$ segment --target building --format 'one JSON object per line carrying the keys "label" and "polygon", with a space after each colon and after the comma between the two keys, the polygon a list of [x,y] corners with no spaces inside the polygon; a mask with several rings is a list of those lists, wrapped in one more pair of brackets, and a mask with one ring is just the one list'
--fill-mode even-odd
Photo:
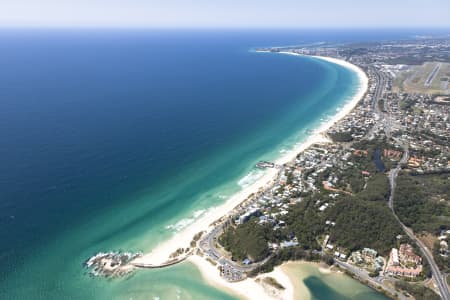
{"label": "building", "polygon": [[422,271],[422,267],[421,265],[415,268],[406,268],[398,266],[388,266],[385,272],[389,275],[394,276],[399,276],[411,278],[414,278],[420,275]]}
{"label": "building", "polygon": [[399,253],[399,257],[402,262],[408,263],[412,263],[417,265],[421,264],[422,260],[422,258],[414,253],[414,250],[412,246],[408,244],[401,244],[400,246]]}
{"label": "building", "polygon": [[373,260],[374,259],[377,257],[377,251],[373,249],[369,248],[365,248],[362,250],[362,254],[365,259]]}
{"label": "building", "polygon": [[298,246],[299,243],[295,240],[290,240],[292,241],[283,241],[280,243],[280,247],[283,248],[293,247]]}
{"label": "building", "polygon": [[414,253],[413,247],[408,244],[401,244],[399,250],[393,247],[390,253],[389,260],[385,272],[385,274],[393,276],[399,276],[411,278],[414,278],[420,275],[423,269],[421,264],[422,258]]}
{"label": "building", "polygon": [[398,252],[398,249],[394,248],[393,247],[390,253],[389,261],[392,266],[398,266],[400,264]]}
{"label": "building", "polygon": [[382,270],[384,263],[384,261],[382,257],[377,257],[375,260],[374,266],[376,271],[378,271]]}
{"label": "building", "polygon": [[363,259],[360,251],[356,251],[352,252],[350,259],[354,262],[354,263],[359,264],[363,263],[364,261]]}

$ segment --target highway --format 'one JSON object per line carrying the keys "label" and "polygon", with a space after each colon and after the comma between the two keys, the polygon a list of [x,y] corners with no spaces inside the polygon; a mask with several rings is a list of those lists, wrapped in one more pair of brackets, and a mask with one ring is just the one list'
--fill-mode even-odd
{"label": "highway", "polygon": [[433,256],[429,249],[415,236],[411,229],[405,226],[398,217],[395,212],[394,205],[394,198],[395,194],[396,182],[397,177],[402,165],[406,163],[409,157],[409,153],[408,148],[404,145],[402,145],[404,152],[403,156],[396,168],[391,170],[388,176],[391,190],[388,205],[397,221],[398,221],[405,232],[418,246],[420,250],[430,266],[433,278],[439,290],[442,299],[446,300],[450,300],[450,295],[448,287],[445,276],[441,273],[437,265],[434,260]]}
{"label": "highway", "polygon": [[[375,89],[373,95],[373,100],[372,105],[373,113],[374,111],[376,121],[380,121],[381,118],[382,120],[382,124],[386,129],[386,125],[384,115],[382,111],[380,110],[379,105],[379,101],[382,97],[386,82],[384,75],[371,66],[372,67],[368,67],[375,76],[375,82],[376,80]],[[373,132],[377,126],[373,125],[366,134],[366,136],[370,138],[374,137],[374,136]]]}
{"label": "highway", "polygon": [[[430,266],[432,274],[440,293],[442,299],[446,300],[450,300],[450,294],[445,276],[440,271],[430,251],[414,234],[411,229],[405,226],[396,215],[394,207],[394,201],[397,176],[402,166],[408,162],[409,156],[409,151],[407,146],[397,139],[393,138],[403,149],[403,155],[400,161],[395,168],[390,170],[388,176],[390,187],[390,193],[388,205],[397,221],[398,221],[404,231],[417,245]],[[378,122],[380,122],[384,129],[387,139],[391,138],[392,121],[387,104],[385,103],[386,112],[381,112],[379,108],[378,101],[381,99],[386,79],[383,74],[375,69],[372,69],[376,76],[377,83],[375,92],[374,93],[374,110],[376,115],[378,115]]]}

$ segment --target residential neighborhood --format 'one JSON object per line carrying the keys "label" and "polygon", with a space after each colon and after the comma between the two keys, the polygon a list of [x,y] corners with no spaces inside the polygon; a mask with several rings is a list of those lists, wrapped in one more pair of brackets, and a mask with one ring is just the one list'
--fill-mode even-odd
{"label": "residential neighborhood", "polygon": [[[272,48],[259,50],[274,52],[286,51],[304,55],[316,55],[329,56],[347,60],[365,70],[369,80],[368,90],[352,112],[333,125],[324,136],[333,142],[316,143],[297,155],[290,163],[280,165],[267,161],[258,162],[257,169],[274,168],[278,170],[278,176],[268,187],[251,196],[218,222],[218,230],[203,238],[202,252],[219,265],[222,275],[230,281],[236,281],[265,267],[286,251],[290,255],[320,258],[333,257],[338,266],[358,271],[356,275],[389,292],[399,294],[384,283],[411,280],[421,282],[432,274],[437,284],[430,286],[438,293],[446,293],[436,269],[424,268],[424,259],[433,266],[427,251],[414,235],[403,235],[402,224],[397,221],[394,213],[385,234],[390,234],[390,247],[375,248],[376,242],[358,243],[359,249],[338,238],[346,225],[339,222],[336,211],[339,207],[359,203],[367,203],[368,207],[377,206],[376,210],[393,209],[391,190],[396,176],[414,176],[424,174],[445,174],[450,172],[450,126],[448,97],[422,93],[410,93],[406,90],[398,90],[397,76],[406,67],[390,65],[396,61],[415,59],[418,51],[417,44],[402,42],[367,47],[368,51],[352,52],[351,47],[291,48]],[[235,243],[234,236],[248,228],[261,230],[264,243],[257,246],[260,251],[253,254]],[[450,54],[450,45],[448,41],[429,40],[417,42],[431,48],[426,59],[435,60],[447,59],[440,50],[445,49]],[[300,214],[298,207],[306,209],[317,229],[312,236],[300,229],[306,222],[299,227],[292,216]],[[438,240],[440,257],[448,257],[447,235],[441,235]],[[412,246],[419,242],[418,248]]]}

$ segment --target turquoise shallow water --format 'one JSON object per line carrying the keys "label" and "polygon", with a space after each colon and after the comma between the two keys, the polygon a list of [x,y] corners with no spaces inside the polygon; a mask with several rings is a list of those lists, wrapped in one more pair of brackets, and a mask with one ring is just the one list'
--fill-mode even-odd
{"label": "turquoise shallow water", "polygon": [[0,150],[0,163],[5,171],[0,174],[0,252],[0,297],[8,299],[121,299],[159,297],[163,299],[228,299],[232,297],[204,284],[194,266],[184,264],[170,269],[138,272],[126,280],[91,279],[82,268],[83,261],[97,252],[115,250],[148,251],[186,226],[205,210],[220,203],[260,176],[253,166],[260,159],[274,159],[307,137],[309,131],[335,113],[356,90],[357,78],[353,73],[339,66],[311,58],[252,52],[253,47],[274,44],[291,44],[299,40],[297,34],[220,32],[110,32],[21,31],[0,33],[0,59],[0,133],[3,138]]}
{"label": "turquoise shallow water", "polygon": [[297,287],[297,297],[305,299],[316,300],[332,299],[335,300],[385,300],[388,298],[344,274],[334,273],[336,272],[322,273],[317,265],[305,263],[290,263],[283,267],[285,271]]}

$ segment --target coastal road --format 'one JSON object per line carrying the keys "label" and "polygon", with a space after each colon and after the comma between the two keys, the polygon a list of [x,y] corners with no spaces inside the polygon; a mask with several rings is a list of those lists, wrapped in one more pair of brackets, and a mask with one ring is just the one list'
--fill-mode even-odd
{"label": "coastal road", "polygon": [[[409,156],[408,146],[397,139],[394,140],[403,148],[403,156],[395,168],[390,170],[388,176],[390,187],[390,192],[388,205],[397,221],[398,221],[404,231],[418,246],[422,254],[425,258],[430,266],[432,274],[440,293],[442,299],[446,300],[450,300],[450,294],[445,276],[440,271],[434,260],[433,256],[429,249],[415,236],[412,230],[403,224],[395,212],[394,205],[394,201],[396,184],[396,180],[402,166],[407,163]],[[389,138],[391,130],[392,122],[390,112],[382,113],[379,109],[378,102],[381,97],[383,87],[380,87],[380,89],[376,89],[374,97],[375,97],[374,105],[375,110],[382,118],[378,121],[382,122],[386,136]],[[384,85],[386,81],[382,73],[374,69],[378,83],[379,85]]]}
{"label": "coastal road", "polygon": [[223,225],[221,224],[217,226],[202,239],[199,244],[202,251],[215,261],[220,264],[226,264],[233,267],[235,269],[242,272],[248,272],[261,265],[267,262],[271,257],[270,255],[262,261],[248,265],[241,265],[223,256],[221,252],[217,249],[215,244],[218,238],[223,232]]}
{"label": "coastal road", "polygon": [[371,287],[375,289],[381,288],[382,289],[393,295],[397,295],[397,299],[403,300],[407,300],[408,298],[403,295],[404,294],[398,292],[394,289],[389,287],[382,283],[382,277],[370,277],[366,271],[348,263],[337,260],[335,260],[335,264],[344,269],[349,271],[360,280],[368,282]]}
{"label": "coastal road", "polygon": [[[267,262],[271,257],[270,255],[262,261],[248,265],[241,265],[233,261],[228,258],[223,256],[223,253],[216,248],[216,243],[219,236],[223,233],[224,229],[225,223],[221,223],[216,225],[211,231],[207,233],[205,237],[200,240],[199,245],[200,250],[207,255],[216,262],[220,264],[226,264],[231,266],[235,269],[242,272],[246,272],[250,271],[259,266]],[[279,169],[275,182],[279,181],[285,169],[284,165],[278,166],[275,167]],[[253,204],[256,200],[246,203],[246,206]],[[257,197],[261,197],[265,194],[261,194]]]}
{"label": "coastal road", "polygon": [[446,300],[450,300],[450,294],[446,280],[445,276],[439,269],[437,265],[434,260],[433,256],[431,252],[414,234],[412,230],[404,225],[398,217],[395,212],[394,205],[394,200],[396,184],[396,180],[402,164],[406,163],[409,157],[409,153],[406,146],[402,145],[404,150],[403,156],[397,167],[389,172],[389,176],[390,190],[391,190],[388,204],[394,216],[400,224],[403,229],[408,236],[417,244],[420,250],[430,266],[433,278],[439,290],[442,299]]}

